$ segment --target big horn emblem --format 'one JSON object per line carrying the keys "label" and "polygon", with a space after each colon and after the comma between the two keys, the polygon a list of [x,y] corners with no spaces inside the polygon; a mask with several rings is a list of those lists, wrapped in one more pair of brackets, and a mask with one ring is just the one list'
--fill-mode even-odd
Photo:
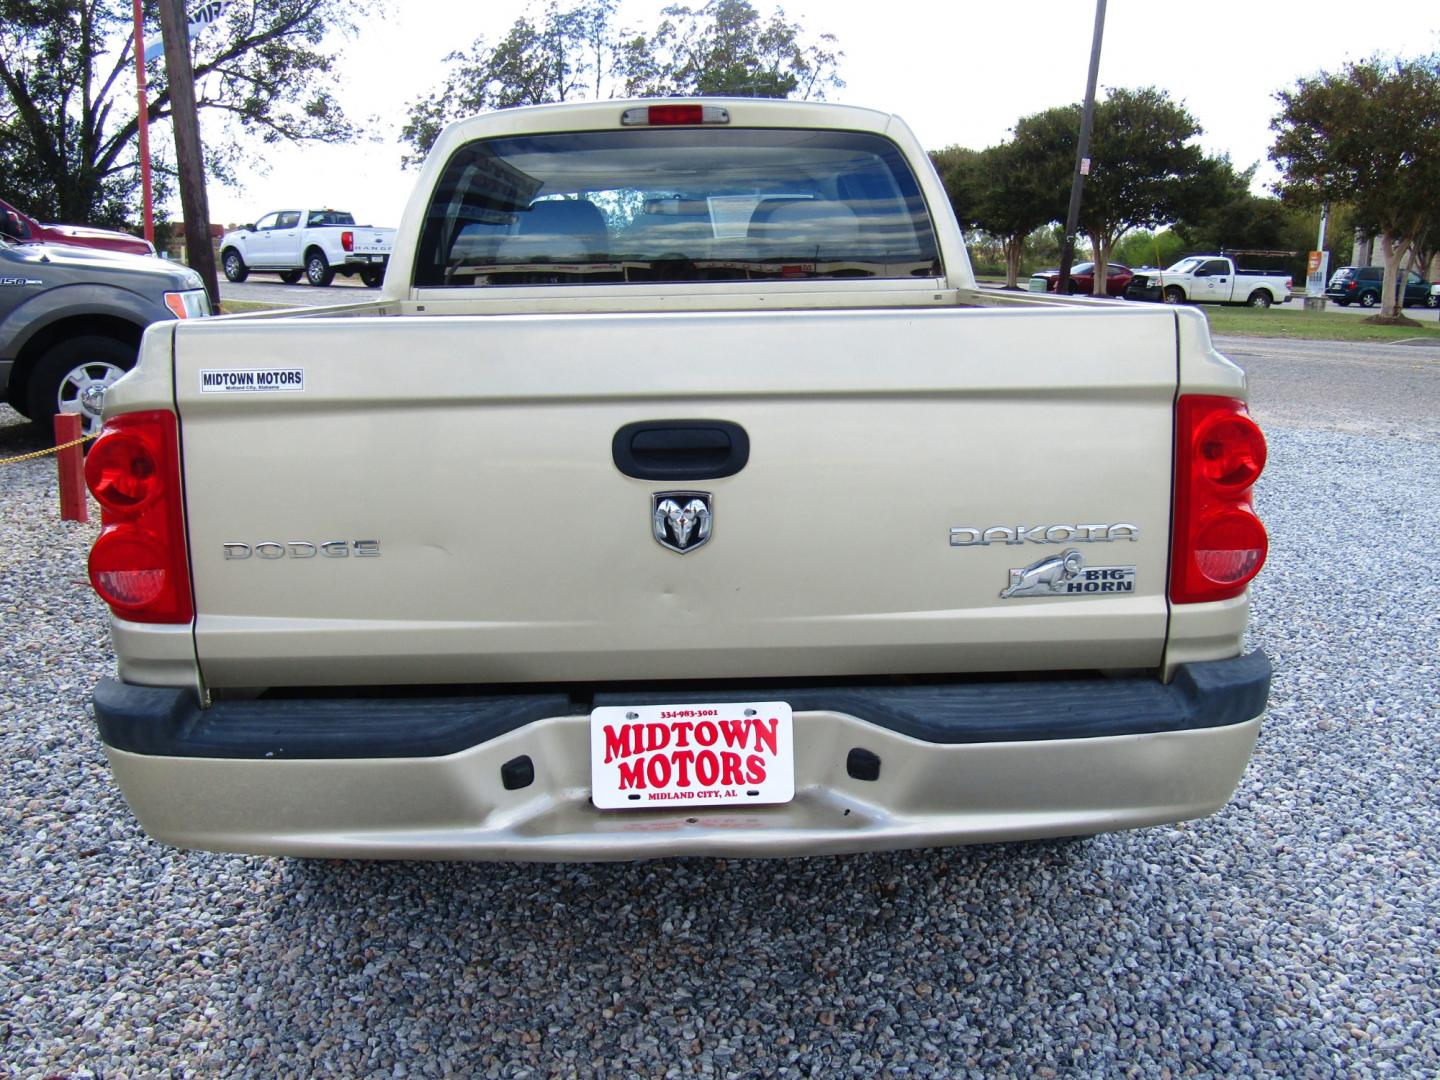
{"label": "big horn emblem", "polygon": [[689,491],[656,492],[652,496],[652,521],[654,538],[664,547],[678,553],[687,553],[705,544],[710,538],[713,522],[712,497],[710,493]]}

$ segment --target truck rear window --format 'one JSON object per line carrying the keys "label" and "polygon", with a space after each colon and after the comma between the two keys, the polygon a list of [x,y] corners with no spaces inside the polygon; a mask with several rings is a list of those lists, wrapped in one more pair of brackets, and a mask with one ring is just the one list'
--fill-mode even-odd
{"label": "truck rear window", "polygon": [[933,227],[915,178],[895,144],[873,134],[817,130],[671,128],[554,134],[480,140],[462,147],[448,163],[427,211],[415,266],[415,285],[428,287],[930,277],[942,274]]}

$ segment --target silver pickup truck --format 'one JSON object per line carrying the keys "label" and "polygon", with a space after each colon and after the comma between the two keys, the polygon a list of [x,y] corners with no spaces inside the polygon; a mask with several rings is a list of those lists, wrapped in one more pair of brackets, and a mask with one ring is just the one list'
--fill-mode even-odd
{"label": "silver pickup truck", "polygon": [[1208,815],[1229,799],[1254,745],[1270,682],[1266,657],[1242,652],[1250,582],[1267,551],[1250,492],[1265,462],[1265,441],[1246,413],[1244,373],[1212,349],[1203,315],[1190,310],[978,291],[944,192],[915,137],[894,115],[826,104],[711,99],[571,105],[503,111],[455,124],[440,137],[405,213],[381,298],[373,303],[152,328],[137,369],[112,390],[86,473],[105,516],[89,572],[110,610],[119,673],[96,688],[95,711],[114,774],[146,830],[184,847],[315,856],[599,861],[679,854],[798,855],[1086,834]]}

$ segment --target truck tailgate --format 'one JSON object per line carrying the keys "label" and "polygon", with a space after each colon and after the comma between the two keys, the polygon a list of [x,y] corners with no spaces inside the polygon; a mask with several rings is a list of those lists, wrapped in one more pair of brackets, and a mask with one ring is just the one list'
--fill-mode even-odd
{"label": "truck tailgate", "polygon": [[391,228],[377,228],[365,227],[354,229],[353,251],[358,254],[377,254],[388,255],[392,249],[395,230]]}
{"label": "truck tailgate", "polygon": [[[317,317],[177,327],[175,357],[199,660],[211,687],[861,675],[899,673],[1150,667],[1160,663],[1166,632],[1173,402],[1177,377],[1176,319],[1167,309],[1082,308],[340,318]],[[639,420],[731,421],[749,434],[749,461],[732,477],[674,484],[624,476],[611,456],[616,430]],[[653,497],[670,488],[707,492],[714,515],[709,542],[678,555],[652,536]],[[1077,550],[1087,568],[1114,567],[1115,589],[1001,597],[1023,568]],[[285,384],[271,393],[241,388],[260,373],[259,380]]]}

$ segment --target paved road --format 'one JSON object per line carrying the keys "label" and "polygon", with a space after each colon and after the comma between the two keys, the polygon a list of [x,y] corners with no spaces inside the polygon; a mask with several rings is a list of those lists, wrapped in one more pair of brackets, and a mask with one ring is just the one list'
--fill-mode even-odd
{"label": "paved road", "polygon": [[1252,411],[1262,426],[1308,427],[1440,442],[1440,347],[1348,342],[1311,342],[1280,339],[1217,336],[1217,348],[1248,371]]}
{"label": "paved road", "polygon": [[250,275],[246,282],[237,284],[222,278],[220,282],[221,301],[232,300],[283,304],[296,307],[309,307],[360,302],[378,297],[379,288],[366,288],[357,277],[347,278],[337,275],[331,287],[317,288],[305,284],[285,285],[274,274],[258,273]]}

